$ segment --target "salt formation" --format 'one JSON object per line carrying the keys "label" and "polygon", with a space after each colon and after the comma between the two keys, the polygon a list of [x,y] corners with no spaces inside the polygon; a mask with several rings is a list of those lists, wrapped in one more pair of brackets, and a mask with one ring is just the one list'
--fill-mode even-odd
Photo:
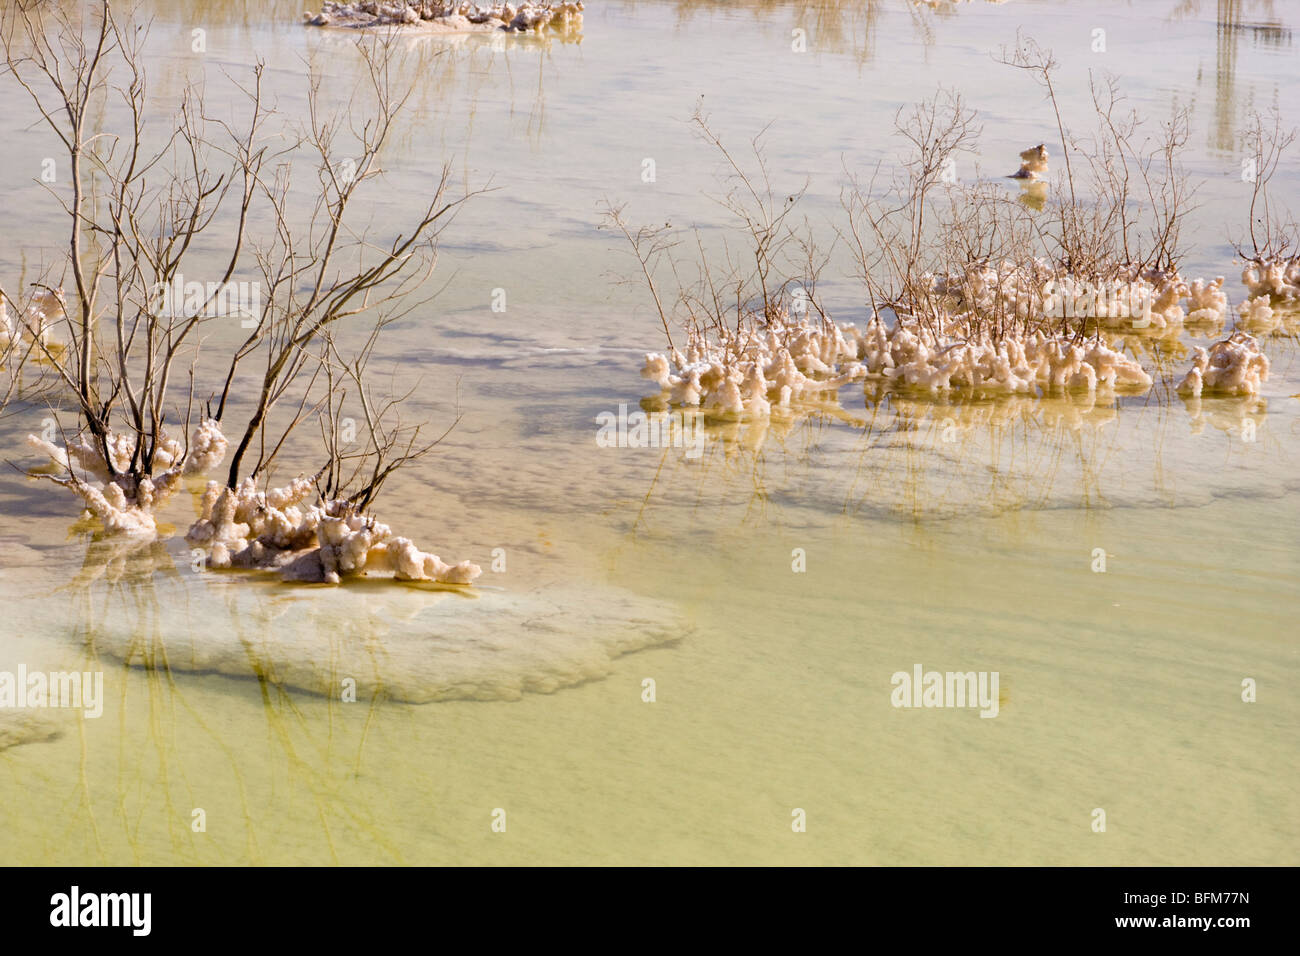
{"label": "salt formation", "polygon": [[539,33],[546,30],[568,31],[581,27],[583,0],[564,0],[560,2],[537,2],[526,0],[518,4],[498,3],[447,2],[443,0],[364,0],[360,2],[338,2],[327,0],[319,14],[304,14],[307,25],[364,28],[383,26],[425,26],[447,31],[499,30],[513,33],[526,32]]}
{"label": "salt formation", "polygon": [[1075,342],[1072,337],[1037,330],[1026,336],[1007,336],[996,342],[986,333],[974,333],[959,320],[939,325],[937,330],[921,325],[913,328],[903,322],[888,331],[877,316],[860,338],[868,371],[907,385],[924,387],[933,392],[959,387],[1014,392],[1035,392],[1037,388],[1094,391],[1100,387],[1150,387],[1152,378],[1133,360],[1098,341]]}
{"label": "salt formation", "polygon": [[1280,326],[1280,320],[1271,304],[1271,297],[1265,293],[1242,302],[1238,309],[1237,327],[1251,332],[1272,332]]}
{"label": "salt formation", "polygon": [[1225,279],[1220,275],[1207,285],[1203,279],[1197,278],[1186,286],[1186,294],[1189,304],[1185,321],[1187,325],[1210,325],[1220,328],[1224,323],[1228,307],[1227,295],[1222,290]]}
{"label": "salt formation", "polygon": [[1256,261],[1248,261],[1243,268],[1242,280],[1249,290],[1251,297],[1268,296],[1278,300],[1291,301],[1300,300],[1300,256],[1283,259],[1263,259]]}
{"label": "salt formation", "polygon": [[1178,393],[1185,397],[1200,397],[1203,393],[1231,396],[1253,396],[1259,393],[1261,383],[1269,377],[1269,361],[1254,338],[1246,332],[1236,331],[1228,338],[1216,343],[1208,349],[1197,347],[1194,352],[1194,364],[1177,388]]}
{"label": "salt formation", "polygon": [[51,331],[56,322],[64,317],[65,300],[62,289],[52,290],[41,289],[33,298],[25,312],[17,321],[16,326],[9,316],[6,297],[0,292],[0,352],[22,341],[48,347],[54,346]]}
{"label": "salt formation", "polygon": [[832,392],[850,382],[863,379],[868,371],[858,360],[858,344],[851,340],[852,326],[789,320],[773,323],[766,329],[724,330],[716,343],[692,330],[685,355],[674,349],[671,358],[657,353],[646,354],[642,375],[669,391],[672,406],[700,406],[721,415],[757,418],[771,414],[773,398],[781,408],[788,408],[792,400],[811,398],[815,392]]}
{"label": "salt formation", "polygon": [[1048,172],[1048,153],[1044,143],[1020,152],[1021,165],[1018,171],[1010,177],[1012,178],[1037,180]]}
{"label": "salt formation", "polygon": [[1089,277],[1061,274],[1041,258],[1026,265],[1003,264],[999,269],[986,265],[968,267],[965,271],[928,278],[944,309],[954,313],[966,311],[1022,322],[1043,318],[1092,319],[1104,328],[1143,329],[1174,332],[1186,323],[1217,328],[1225,324],[1228,304],[1221,276],[1208,283],[1199,278],[1189,283],[1176,271],[1149,269],[1135,276],[1136,269],[1115,269],[1115,274]]}
{"label": "salt formation", "polygon": [[[204,474],[218,467],[224,459],[228,446],[227,440],[221,431],[219,423],[212,419],[204,418],[193,434],[184,466],[185,474]],[[174,448],[166,449],[175,461]]]}
{"label": "salt formation", "polygon": [[773,408],[788,409],[792,402],[834,391],[851,382],[871,378],[936,392],[958,388],[985,389],[1013,393],[1043,389],[1094,390],[1100,387],[1149,387],[1152,379],[1136,362],[1099,341],[1076,342],[1072,337],[1040,331],[995,340],[966,314],[945,316],[923,324],[909,317],[889,327],[877,315],[861,330],[852,325],[782,319],[761,330],[725,331],[714,342],[694,329],[689,335],[686,353],[646,354],[642,375],[667,390],[672,405],[699,406],[720,416],[756,418],[770,414]]}
{"label": "salt formation", "polygon": [[[889,326],[878,314],[862,329],[821,319],[796,319],[787,314],[763,326],[756,323],[715,333],[689,329],[685,351],[646,354],[642,375],[659,385],[671,406],[699,407],[713,417],[753,420],[836,391],[850,381],[869,380],[938,393],[954,389],[987,390],[1011,394],[1053,390],[1092,392],[1100,388],[1149,388],[1153,380],[1136,360],[1106,342],[1097,330],[1116,329],[1176,333],[1186,325],[1217,330],[1226,323],[1228,305],[1223,276],[1188,281],[1175,270],[1117,267],[1104,276],[1088,278],[1062,273],[1055,265],[1039,258],[1025,263],[977,264],[949,274],[927,274],[909,306],[895,305],[898,320]],[[1251,307],[1259,314],[1267,303]]]}
{"label": "salt formation", "polygon": [[146,536],[156,533],[155,511],[180,485],[184,475],[198,473],[216,467],[226,455],[227,443],[218,423],[205,418],[195,429],[189,443],[190,455],[179,440],[168,436],[164,429],[154,453],[154,473],[137,479],[128,475],[136,449],[134,436],[126,434],[110,434],[104,444],[107,452],[81,437],[61,447],[36,435],[28,435],[28,443],[50,460],[57,473],[42,475],[72,490],[82,498],[88,515],[100,521],[106,532]]}
{"label": "salt formation", "polygon": [[[389,528],[338,500],[302,506],[316,491],[316,479],[301,476],[283,487],[259,492],[252,478],[246,478],[235,490],[210,481],[200,501],[200,516],[186,533],[187,542],[207,548],[210,568],[278,569],[286,580],[338,584],[343,577],[371,571],[389,571],[396,580],[468,585],[482,572],[470,561],[448,566],[436,555],[420,551],[409,539],[394,536]],[[149,538],[157,534],[155,512],[190,474],[201,474],[222,464],[228,445],[217,421],[204,419],[194,430],[187,448],[164,432],[154,452],[154,474],[134,479],[130,474],[136,443],[131,435],[109,435],[105,451],[80,437],[61,447],[32,434],[28,443],[49,458],[55,473],[42,475],[80,494],[89,516],[98,519],[107,533]]]}
{"label": "salt formation", "polygon": [[201,516],[186,533],[188,543],[209,548],[207,563],[210,568],[278,569],[286,581],[339,584],[344,576],[359,576],[368,572],[391,572],[396,580],[468,585],[482,573],[480,567],[467,561],[448,566],[435,554],[422,552],[407,538],[395,537],[390,528],[369,516],[358,514],[346,502],[337,500],[299,507],[315,490],[315,479],[301,476],[283,488],[259,492],[250,477],[233,490],[210,481],[201,501]]}
{"label": "salt formation", "polygon": [[1300,301],[1300,256],[1287,258],[1249,260],[1243,265],[1242,280],[1248,291],[1248,297],[1238,308],[1237,328],[1253,333],[1270,333],[1291,327]]}
{"label": "salt formation", "polygon": [[1199,278],[1189,283],[1176,272],[1150,270],[1136,278],[1128,280],[1116,278],[1083,281],[1070,277],[1054,279],[1044,291],[1050,298],[1044,309],[1050,315],[1092,318],[1105,328],[1148,329],[1157,332],[1176,332],[1185,325],[1220,327],[1226,322],[1227,296],[1222,292],[1223,276],[1208,283]]}

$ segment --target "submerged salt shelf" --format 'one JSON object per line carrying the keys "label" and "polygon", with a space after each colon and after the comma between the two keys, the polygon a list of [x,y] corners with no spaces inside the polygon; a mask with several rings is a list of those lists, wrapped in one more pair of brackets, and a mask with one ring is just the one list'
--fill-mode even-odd
{"label": "submerged salt shelf", "polygon": [[[102,678],[97,694],[93,693],[82,702],[81,675],[87,671],[82,653],[37,631],[33,626],[18,631],[0,632],[0,752],[26,744],[38,744],[57,740],[75,726],[82,704],[96,717],[101,716],[103,707]],[[0,594],[7,594],[6,579],[28,581],[34,578],[29,572],[12,570],[21,565],[36,566],[11,542],[2,542],[0,557]],[[32,622],[41,617],[41,611],[33,609]]]}
{"label": "submerged salt shelf", "polygon": [[[617,518],[641,534],[659,536],[689,515],[739,527],[759,514],[766,525],[812,530],[833,528],[848,518],[944,522],[1022,513],[1073,510],[1105,511],[1152,507],[1190,515],[1220,499],[1250,499],[1262,507],[1300,493],[1300,473],[1280,474],[1300,464],[1283,442],[1295,414],[1272,415],[1255,399],[1204,398],[1151,409],[1140,405],[1080,404],[1064,397],[1000,399],[964,407],[926,401],[908,402],[892,395],[886,404],[868,410],[863,425],[853,426],[838,418],[805,417],[793,423],[729,422],[706,430],[709,441],[700,460],[690,460],[678,450],[647,450],[640,472],[644,497],[634,513]],[[1181,471],[1171,474],[1167,462],[1180,462]]]}
{"label": "submerged salt shelf", "polygon": [[[69,707],[59,706],[58,687],[51,687],[48,675],[55,673],[66,674],[76,672],[79,689],[81,666],[71,663],[76,655],[71,649],[59,647],[32,636],[15,639],[7,635],[0,635],[0,752],[24,744],[34,744],[57,740],[76,720],[76,711]],[[97,700],[102,712],[102,696]],[[42,674],[38,682],[32,675]]]}
{"label": "submerged salt shelf", "polygon": [[252,678],[337,699],[345,692],[344,679],[351,679],[357,699],[383,698],[412,703],[452,700],[513,700],[525,693],[548,693],[608,674],[617,656],[687,637],[689,628],[672,605],[615,588],[560,585],[526,593],[485,591],[475,598],[449,592],[367,586],[286,592],[282,589],[233,581],[208,582],[171,578],[150,583],[147,604],[98,595],[95,614],[78,622],[89,651],[141,668]]}
{"label": "submerged salt shelf", "polygon": [[41,743],[57,739],[65,730],[67,714],[58,710],[17,710],[10,708],[0,709],[0,752],[19,745]]}

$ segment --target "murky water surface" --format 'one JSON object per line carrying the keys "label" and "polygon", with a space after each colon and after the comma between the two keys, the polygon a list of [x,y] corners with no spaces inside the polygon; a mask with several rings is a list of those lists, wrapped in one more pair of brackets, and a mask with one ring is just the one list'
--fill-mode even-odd
{"label": "murky water surface", "polygon": [[[581,43],[424,38],[406,44],[411,119],[389,151],[376,229],[402,222],[446,160],[459,183],[496,189],[468,203],[442,245],[440,296],[395,326],[379,363],[403,388],[419,384],[409,415],[459,423],[433,457],[393,479],[380,512],[446,559],[506,560],[475,596],[410,588],[298,589],[191,570],[182,535],[193,508],[179,495],[166,516],[177,532],[159,545],[129,553],[69,531],[74,503],[9,469],[1,477],[0,668],[103,670],[103,716],[63,711],[0,713],[0,858],[7,863],[990,863],[1211,864],[1300,862],[1296,756],[1300,370],[1293,331],[1264,340],[1274,371],[1259,399],[1184,402],[1171,392],[1200,336],[1134,343],[1158,384],[1145,397],[941,402],[844,389],[839,406],[763,427],[710,425],[702,451],[597,448],[594,417],[647,395],[639,354],[661,346],[657,320],[641,288],[617,281],[633,265],[601,223],[601,201],[627,202],[630,220],[720,226],[718,162],[686,124],[700,102],[725,138],[742,143],[761,130],[778,188],[808,186],[807,215],[829,237],[845,177],[894,153],[887,133],[896,109],[943,84],[959,89],[984,123],[979,175],[1010,173],[1019,149],[1051,137],[1049,106],[992,55],[1021,29],[1058,53],[1065,108],[1084,114],[1088,70],[1115,71],[1131,104],[1157,121],[1187,103],[1196,124],[1185,161],[1205,182],[1185,273],[1228,276],[1234,306],[1241,297],[1228,231],[1246,223],[1237,132],[1251,109],[1285,102],[1298,81],[1295,13],[1285,3],[972,3],[936,10],[906,2],[589,2]],[[187,76],[206,75],[211,106],[235,108],[224,84],[262,58],[280,112],[303,110],[309,66],[342,103],[362,74],[349,36],[299,27],[294,3],[155,2],[147,70],[161,103],[173,105]],[[0,113],[6,152],[1,267],[12,284],[58,253],[46,195],[33,183],[50,148],[22,100],[6,94]],[[998,714],[891,706],[891,674],[923,668],[1000,673]],[[5,457],[22,464],[44,411],[21,408],[0,424]],[[825,279],[837,318],[861,316],[861,290],[842,271]],[[1300,181],[1292,163],[1276,186],[1296,206]],[[189,52],[193,28],[207,30],[207,55]],[[807,833],[791,833],[792,809],[807,811]],[[807,30],[808,52],[791,52],[793,29]],[[1106,30],[1107,53],[1091,52],[1095,28]],[[505,834],[490,829],[496,807],[509,815]],[[1257,683],[1258,703],[1241,701],[1244,679]],[[1092,832],[1093,809],[1106,810],[1107,832]],[[356,681],[357,703],[339,699],[344,680]]]}

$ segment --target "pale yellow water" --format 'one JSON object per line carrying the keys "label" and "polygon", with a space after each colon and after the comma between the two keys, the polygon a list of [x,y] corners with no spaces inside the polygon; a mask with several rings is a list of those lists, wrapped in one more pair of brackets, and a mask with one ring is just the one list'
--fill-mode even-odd
{"label": "pale yellow water", "polygon": [[[742,142],[762,128],[779,183],[810,184],[807,213],[828,232],[844,174],[886,156],[893,109],[945,82],[983,113],[982,174],[995,174],[1049,130],[1046,104],[988,56],[1022,28],[1059,53],[1070,108],[1086,108],[1080,83],[1089,68],[1117,71],[1134,106],[1160,118],[1175,101],[1192,104],[1196,126],[1187,161],[1207,182],[1185,273],[1228,276],[1234,304],[1241,297],[1225,227],[1245,223],[1235,130],[1250,107],[1285,101],[1298,75],[1287,5],[1231,4],[1241,29],[1220,28],[1216,4],[967,4],[938,15],[907,4],[592,2],[580,44],[418,41],[409,52],[413,118],[386,161],[390,191],[375,221],[399,222],[444,157],[469,184],[501,187],[469,203],[444,241],[439,300],[394,327],[381,367],[423,387],[409,414],[448,423],[458,398],[463,420],[432,458],[393,479],[380,515],[447,559],[506,560],[474,598],[405,588],[297,589],[192,570],[181,534],[193,509],[180,497],[165,516],[180,530],[157,549],[112,566],[68,531],[75,504],[10,469],[0,480],[4,542],[0,668],[104,670],[104,716],[43,712],[0,757],[0,861],[8,863],[959,863],[1212,864],[1297,862],[1297,515],[1300,370],[1291,333],[1264,340],[1274,370],[1259,401],[1183,402],[1170,392],[1196,335],[1142,354],[1158,385],[1141,398],[1053,399],[958,405],[841,393],[842,415],[753,429],[713,427],[704,454],[596,447],[595,415],[648,395],[638,357],[661,342],[643,291],[615,280],[631,263],[600,224],[600,200],[627,201],[634,221],[719,224],[717,164],[684,123],[700,95],[724,135]],[[265,57],[281,111],[302,109],[306,60],[350,90],[359,61],[344,37],[299,27],[291,4],[155,4],[149,75],[163,101],[203,69],[215,103],[221,76]],[[58,236],[37,226],[50,200],[31,182],[49,151],[21,100],[5,94],[0,128],[10,149],[2,262],[6,284],[58,253]],[[894,709],[891,674],[925,669],[1000,672],[1000,711]],[[23,437],[46,413],[20,406],[0,422],[5,458],[28,463]],[[837,318],[860,315],[861,291],[837,274],[827,276]],[[192,28],[208,30],[206,58],[188,53]],[[789,51],[795,27],[808,30],[808,53]],[[1286,169],[1279,187],[1295,206],[1297,177]],[[1097,26],[1107,29],[1108,54],[1088,49]],[[344,678],[357,681],[357,703],[338,699]],[[793,809],[807,811],[807,833],[791,832]],[[656,159],[656,182],[641,182],[643,159]],[[489,308],[495,288],[509,296],[505,314]],[[1241,701],[1245,678],[1257,683],[1258,702]],[[1092,832],[1094,808],[1106,810],[1106,833]],[[286,470],[312,462],[305,444]]]}

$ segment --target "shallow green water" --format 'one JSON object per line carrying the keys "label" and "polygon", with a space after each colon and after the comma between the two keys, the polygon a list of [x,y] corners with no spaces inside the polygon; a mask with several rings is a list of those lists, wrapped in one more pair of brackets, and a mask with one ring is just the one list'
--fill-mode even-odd
{"label": "shallow green water", "polygon": [[[832,217],[844,173],[888,154],[884,133],[898,104],[955,83],[985,123],[979,169],[996,174],[1051,121],[1037,95],[989,57],[1022,28],[1059,53],[1073,109],[1089,67],[1118,71],[1133,104],[1156,117],[1187,101],[1197,123],[1187,161],[1207,181],[1186,273],[1224,275],[1240,300],[1224,225],[1244,221],[1234,136],[1249,107],[1283,100],[1298,72],[1284,5],[1234,5],[1244,27],[1223,29],[1216,4],[966,4],[941,16],[899,4],[589,3],[581,44],[413,43],[413,120],[386,163],[392,195],[376,217],[400,217],[442,157],[472,183],[502,187],[468,205],[444,244],[440,299],[394,328],[387,355],[400,383],[426,382],[411,414],[447,421],[458,393],[463,420],[432,459],[394,479],[380,513],[446,558],[507,559],[476,599],[409,589],[295,590],[191,571],[180,535],[109,568],[68,530],[73,504],[12,472],[0,478],[4,541],[0,667],[104,670],[104,716],[46,712],[29,743],[0,750],[0,857],[10,863],[532,863],[1296,863],[1297,606],[1297,453],[1300,377],[1293,335],[1265,340],[1274,371],[1259,401],[1184,403],[1170,392],[1194,335],[1142,355],[1158,386],[1141,398],[946,405],[841,393],[842,417],[710,431],[703,455],[596,447],[594,416],[645,396],[639,354],[661,346],[644,294],[613,279],[630,264],[600,222],[600,200],[628,201],[632,219],[717,225],[717,164],[684,123],[700,94],[724,135],[743,140],[773,122],[765,143],[780,181],[809,182],[809,216]],[[358,60],[343,38],[298,27],[289,4],[158,4],[150,45],[150,74],[164,98],[193,70],[237,70],[264,56],[281,110],[302,108],[304,59],[323,67],[341,91],[357,80]],[[891,676],[915,667],[1000,673],[999,714],[891,706]],[[0,111],[15,169],[37,169],[48,148],[10,97]],[[1,256],[6,277],[54,251],[58,237],[8,233]],[[43,411],[24,410],[0,423],[6,457],[20,460]],[[36,188],[10,173],[4,183],[11,220],[45,208]],[[828,294],[838,317],[859,315],[860,291],[832,275]],[[209,30],[206,60],[186,53],[193,25]],[[183,532],[191,505],[179,497],[166,516]],[[793,28],[808,29],[809,52],[790,53]],[[1088,50],[1096,26],[1107,29],[1108,54]],[[347,677],[357,680],[357,703],[338,699]],[[807,811],[807,833],[791,832],[793,809]],[[643,159],[656,159],[656,183],[641,182]],[[1257,682],[1258,702],[1241,701],[1244,678]],[[490,310],[495,288],[507,290],[507,312]],[[1092,832],[1094,808],[1106,810],[1107,832]],[[1300,199],[1291,171],[1280,188]]]}

